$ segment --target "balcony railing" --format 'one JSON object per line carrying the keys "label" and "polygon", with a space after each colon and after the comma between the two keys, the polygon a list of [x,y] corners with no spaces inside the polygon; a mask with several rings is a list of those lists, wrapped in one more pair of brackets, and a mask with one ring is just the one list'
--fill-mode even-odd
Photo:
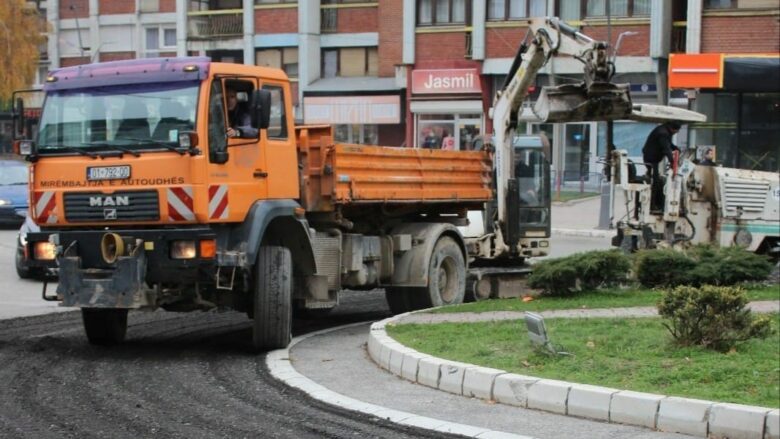
{"label": "balcony railing", "polygon": [[199,11],[188,13],[188,38],[193,40],[220,39],[239,37],[243,35],[243,19],[242,10],[232,10]]}

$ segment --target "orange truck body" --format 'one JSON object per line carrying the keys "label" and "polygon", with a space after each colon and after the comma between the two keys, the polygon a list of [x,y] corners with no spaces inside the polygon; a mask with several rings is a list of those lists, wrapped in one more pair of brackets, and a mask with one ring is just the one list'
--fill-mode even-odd
{"label": "orange truck body", "polygon": [[[212,62],[204,58],[174,58],[103,63],[54,71],[45,87],[46,97],[38,139],[30,159],[31,215],[42,231],[27,235],[31,264],[60,269],[57,295],[43,297],[83,309],[87,337],[95,343],[123,339],[127,309],[165,309],[181,311],[228,306],[255,317],[254,344],[263,349],[287,345],[291,309],[330,309],[338,303],[338,290],[385,288],[394,312],[463,301],[470,250],[457,228],[467,223],[467,210],[480,209],[494,198],[491,155],[485,151],[443,151],[334,143],[330,126],[294,127],[289,81],[281,70]],[[232,100],[241,92],[248,96],[253,127],[241,126],[241,132],[258,134],[229,138]],[[135,123],[135,137],[122,138],[125,123]],[[172,118],[165,106],[172,101],[179,110]],[[133,100],[142,101],[141,114],[131,108]]]}

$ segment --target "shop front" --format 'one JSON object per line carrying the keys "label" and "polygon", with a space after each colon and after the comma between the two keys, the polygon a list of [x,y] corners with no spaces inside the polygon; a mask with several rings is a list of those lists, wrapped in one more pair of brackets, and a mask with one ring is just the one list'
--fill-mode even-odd
{"label": "shop front", "polygon": [[479,71],[475,68],[464,68],[462,69],[418,69],[412,71],[411,80],[410,122],[413,127],[411,145],[420,148],[457,150],[469,150],[473,148],[476,137],[485,133],[485,118],[483,94]]}
{"label": "shop front", "polygon": [[304,94],[303,102],[304,114],[304,123],[308,125],[334,125],[334,141],[343,143],[366,144],[392,146],[401,146],[404,141],[404,135],[405,129],[401,115],[402,103],[401,94],[397,93],[382,95],[347,95],[311,96]]}
{"label": "shop front", "polygon": [[780,54],[740,54],[710,54],[671,55],[669,70],[669,85],[671,89],[685,92],[691,108],[707,115],[708,122],[692,125],[689,140],[691,145],[695,145],[700,154],[709,149],[714,149],[717,163],[729,167],[777,172],[780,167],[780,153],[777,148],[780,143]]}

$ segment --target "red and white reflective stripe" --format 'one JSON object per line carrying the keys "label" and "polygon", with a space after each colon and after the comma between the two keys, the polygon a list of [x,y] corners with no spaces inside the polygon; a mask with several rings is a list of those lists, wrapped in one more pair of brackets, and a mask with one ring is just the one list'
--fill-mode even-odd
{"label": "red and white reflective stripe", "polygon": [[58,219],[56,213],[56,201],[55,192],[51,191],[44,191],[40,192],[34,192],[34,213],[37,224],[49,224],[56,223]]}
{"label": "red and white reflective stripe", "polygon": [[229,214],[228,195],[228,185],[214,185],[209,187],[209,219],[227,219]]}
{"label": "red and white reflective stripe", "polygon": [[191,186],[186,186],[184,187],[176,187],[168,188],[167,191],[168,216],[170,221],[193,221],[195,218],[193,200],[193,192]]}

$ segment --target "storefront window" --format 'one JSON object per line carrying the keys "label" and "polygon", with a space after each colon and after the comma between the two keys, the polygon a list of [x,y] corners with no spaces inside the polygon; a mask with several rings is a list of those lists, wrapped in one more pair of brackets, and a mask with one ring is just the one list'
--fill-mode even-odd
{"label": "storefront window", "polygon": [[716,146],[717,156],[717,162],[728,167],[737,167],[737,146],[738,93],[701,93],[697,99],[697,111],[707,114],[707,122],[694,125],[692,139],[695,146]]}
{"label": "storefront window", "polygon": [[431,149],[460,150],[471,150],[474,146],[474,140],[482,131],[481,114],[462,114],[458,115],[446,114],[418,114],[417,119],[417,147]]}
{"label": "storefront window", "polygon": [[780,93],[743,93],[741,101],[741,112],[739,137],[738,160],[739,168],[777,172],[780,168],[778,146],[780,142]]}

